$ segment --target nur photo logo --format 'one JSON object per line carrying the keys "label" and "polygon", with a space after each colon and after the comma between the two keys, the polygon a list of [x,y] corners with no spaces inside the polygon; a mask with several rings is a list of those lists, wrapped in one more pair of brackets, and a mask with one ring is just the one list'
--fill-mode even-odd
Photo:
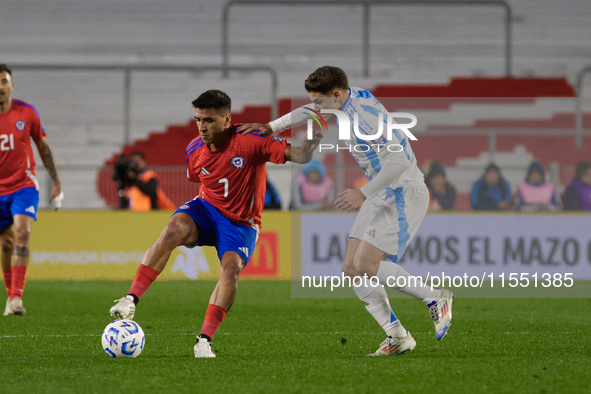
{"label": "nur photo logo", "polygon": [[313,134],[314,122],[318,125],[323,133],[329,129],[325,118],[322,114],[328,114],[330,118],[336,118],[338,129],[338,139],[348,142],[352,140],[351,130],[356,141],[352,149],[348,143],[346,147],[342,147],[332,144],[319,144],[319,151],[336,149],[336,151],[344,149],[349,150],[353,149],[360,152],[365,152],[371,149],[379,149],[387,144],[387,149],[392,152],[399,152],[404,150],[404,146],[400,144],[389,144],[387,143],[394,140],[399,141],[405,138],[399,133],[404,133],[409,140],[417,141],[417,137],[409,130],[417,125],[417,117],[411,113],[401,112],[379,112],[377,115],[377,125],[373,129],[366,127],[360,127],[359,114],[356,112],[352,114],[352,123],[350,116],[346,113],[340,110],[332,109],[321,109],[317,111],[308,108],[309,112],[304,113],[311,117],[307,121],[307,139],[312,139]]}

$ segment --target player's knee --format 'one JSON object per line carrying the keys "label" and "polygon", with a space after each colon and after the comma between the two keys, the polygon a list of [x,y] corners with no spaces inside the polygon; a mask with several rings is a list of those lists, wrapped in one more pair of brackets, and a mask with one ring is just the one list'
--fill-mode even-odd
{"label": "player's knee", "polygon": [[162,241],[173,248],[182,244],[184,239],[186,235],[187,229],[185,224],[179,221],[171,220],[166,226],[162,233],[160,237]]}
{"label": "player's knee", "polygon": [[1,246],[1,250],[3,254],[11,254],[14,248],[14,241],[13,243],[12,239],[5,239],[7,238],[3,239]]}
{"label": "player's knee", "polygon": [[353,277],[357,276],[357,272],[355,269],[354,264],[354,260],[353,256],[349,253],[345,254],[345,259],[343,264],[342,269],[341,269],[345,276]]}
{"label": "player's knee", "polygon": [[243,268],[243,261],[238,255],[230,257],[224,256],[220,264],[220,279],[230,281],[235,281],[238,279]]}
{"label": "player's knee", "polygon": [[27,246],[29,242],[30,236],[30,230],[31,229],[26,226],[20,226],[15,229],[15,241],[16,245],[23,246]]}
{"label": "player's knee", "polygon": [[366,267],[364,259],[360,256],[356,256],[353,260],[352,266],[353,266],[352,270],[359,276],[364,276],[362,275],[367,274],[367,267]]}
{"label": "player's knee", "polygon": [[346,261],[342,268],[342,271],[345,276],[353,278],[359,275],[359,273],[355,268],[352,261],[348,263]]}

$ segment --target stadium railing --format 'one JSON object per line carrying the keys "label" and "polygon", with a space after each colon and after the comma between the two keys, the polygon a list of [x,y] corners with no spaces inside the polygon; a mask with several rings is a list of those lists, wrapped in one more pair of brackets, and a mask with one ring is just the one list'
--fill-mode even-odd
{"label": "stadium railing", "polygon": [[131,77],[133,72],[196,72],[219,71],[227,72],[230,71],[237,71],[247,73],[264,73],[269,74],[271,80],[270,97],[271,114],[273,118],[277,117],[278,79],[278,74],[272,67],[265,65],[236,66],[222,67],[217,65],[199,66],[176,64],[139,64],[135,65],[115,64],[93,65],[57,64],[35,64],[11,63],[11,67],[20,70],[47,71],[89,71],[122,72],[124,76],[122,93],[123,95],[124,133],[124,140],[121,142],[125,145],[131,143],[131,104]]}
{"label": "stadium railing", "polygon": [[512,76],[512,8],[505,0],[424,0],[420,1],[414,0],[340,0],[336,1],[332,0],[231,0],[224,5],[222,13],[222,37],[221,41],[222,63],[225,78],[232,67],[229,63],[229,29],[230,9],[235,6],[259,5],[292,6],[308,7],[313,6],[363,6],[363,28],[362,48],[363,76],[370,77],[370,21],[371,17],[370,7],[374,5],[434,6],[456,6],[460,5],[475,6],[501,6],[505,12],[504,23],[505,43],[504,47],[505,59],[505,76]]}
{"label": "stadium railing", "polygon": [[582,103],[583,95],[582,97],[583,81],[586,74],[591,73],[591,66],[587,66],[580,71],[577,75],[577,81],[576,90],[577,94],[576,107],[576,118],[575,116],[576,126],[575,143],[577,147],[581,147],[583,143],[582,144],[583,128],[583,118]]}

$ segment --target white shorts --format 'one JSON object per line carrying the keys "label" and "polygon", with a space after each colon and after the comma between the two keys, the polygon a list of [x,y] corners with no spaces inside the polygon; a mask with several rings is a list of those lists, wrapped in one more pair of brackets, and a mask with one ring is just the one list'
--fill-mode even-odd
{"label": "white shorts", "polygon": [[350,238],[355,238],[366,241],[391,256],[387,257],[395,263],[401,259],[409,243],[416,233],[427,212],[429,203],[429,193],[426,185],[412,185],[389,190],[386,194],[382,193],[363,203],[350,232]]}

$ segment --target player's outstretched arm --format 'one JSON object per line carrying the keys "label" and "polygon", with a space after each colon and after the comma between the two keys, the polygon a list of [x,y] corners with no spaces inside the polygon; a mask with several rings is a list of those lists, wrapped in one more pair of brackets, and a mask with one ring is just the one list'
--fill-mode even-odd
{"label": "player's outstretched arm", "polygon": [[314,151],[318,145],[323,135],[320,131],[314,130],[313,138],[309,141],[305,136],[301,143],[301,146],[297,147],[293,147],[290,145],[288,145],[285,151],[285,159],[297,163],[304,164],[310,162],[312,159]]}
{"label": "player's outstretched arm", "polygon": [[60,180],[53,156],[52,152],[48,143],[44,137],[43,139],[36,144],[43,163],[54,184],[50,196],[50,203],[55,200],[55,210],[58,210],[61,206],[61,201],[63,197]]}
{"label": "player's outstretched arm", "polygon": [[311,104],[308,104],[301,107],[297,108],[283,116],[266,124],[256,123],[247,123],[240,125],[237,129],[238,132],[245,134],[258,130],[263,135],[270,135],[273,133],[280,133],[280,132],[290,128],[305,124],[309,118],[309,114],[311,110]]}

